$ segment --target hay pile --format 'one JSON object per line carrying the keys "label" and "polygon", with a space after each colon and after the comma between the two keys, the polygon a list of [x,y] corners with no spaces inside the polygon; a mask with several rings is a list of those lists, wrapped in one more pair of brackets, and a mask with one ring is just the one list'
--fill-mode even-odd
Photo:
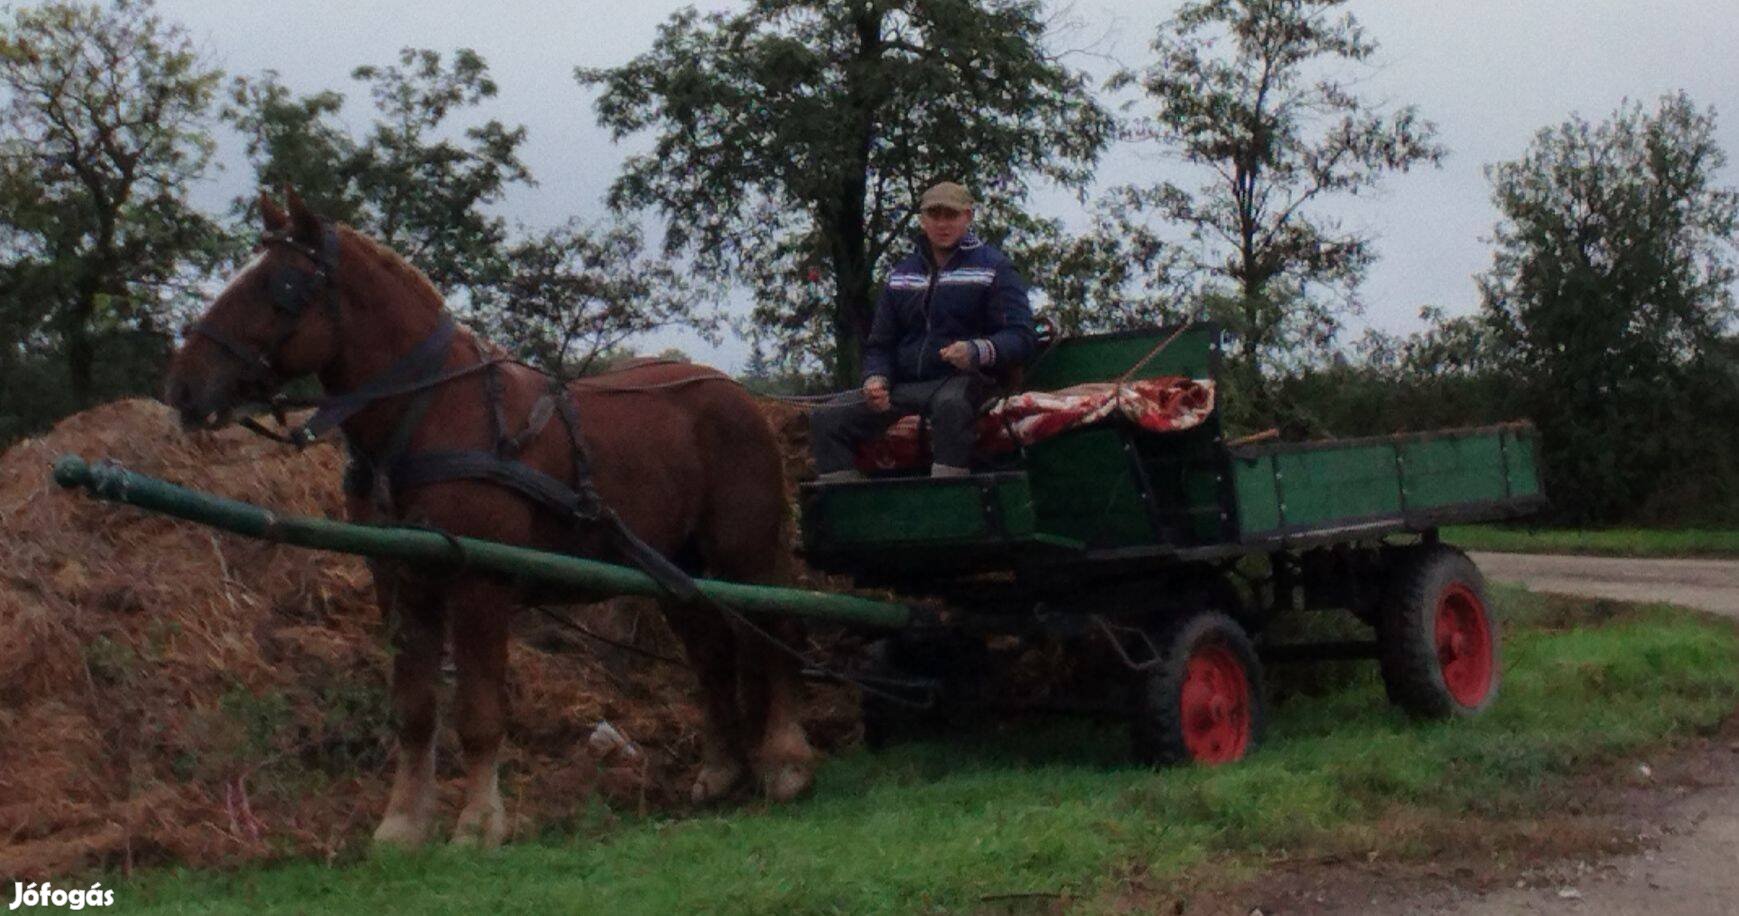
{"label": "hay pile", "polygon": [[[273,546],[60,491],[48,479],[49,463],[64,452],[111,458],[137,471],[295,514],[341,516],[339,450],[323,444],[300,453],[237,430],[185,436],[161,404],[131,399],[84,412],[0,455],[0,816],[0,873],[29,880],[91,866],[129,867],[150,863],[227,864],[289,855],[335,858],[361,848],[384,807],[389,770],[388,655],[366,568],[358,558]],[[512,647],[513,716],[503,771],[504,791],[518,834],[572,823],[603,800],[615,811],[678,805],[698,760],[698,709],[689,701],[690,673],[581,640],[529,628]],[[649,605],[620,601],[577,616],[590,625],[669,657],[681,654]],[[823,749],[852,739],[856,704],[839,691],[812,691],[808,724]],[[449,827],[459,799],[457,757],[450,729],[442,728],[443,821]],[[596,723],[606,720],[644,752],[636,757],[587,747]],[[801,420],[780,412],[772,418],[787,436],[800,434]],[[801,442],[790,442],[794,470],[803,458]]]}

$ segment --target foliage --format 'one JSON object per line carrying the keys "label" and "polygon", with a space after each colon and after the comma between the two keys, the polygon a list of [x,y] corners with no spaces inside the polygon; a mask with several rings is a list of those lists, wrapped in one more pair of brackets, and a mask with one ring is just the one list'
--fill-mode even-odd
{"label": "foliage", "polygon": [[[271,189],[290,182],[317,211],[355,226],[403,254],[447,294],[489,283],[500,268],[507,228],[505,220],[487,211],[515,184],[532,184],[531,174],[517,156],[527,130],[492,119],[464,128],[461,141],[452,138],[451,117],[497,95],[485,61],[473,51],[460,48],[447,62],[435,51],[405,48],[394,65],[356,67],[351,77],[367,87],[376,115],[368,133],[354,138],[336,122],[344,97],[332,90],[295,98],[273,72],[234,80],[226,115],[247,138],[247,150],[260,184]],[[236,200],[236,210],[250,214],[254,198],[250,194]]]}
{"label": "foliage", "polygon": [[1131,129],[1132,136],[1156,141],[1209,175],[1194,191],[1168,181],[1123,191],[1135,210],[1151,212],[1188,230],[1186,256],[1208,314],[1225,323],[1253,396],[1267,400],[1264,371],[1278,362],[1322,353],[1337,335],[1343,314],[1357,310],[1356,288],[1374,257],[1370,238],[1315,212],[1322,198],[1366,192],[1388,173],[1439,161],[1445,153],[1433,140],[1436,129],[1409,106],[1388,113],[1356,94],[1356,79],[1335,69],[1368,62],[1377,48],[1351,14],[1333,15],[1347,0],[1191,0],[1163,25],[1152,47],[1159,59],[1142,72],[1123,71],[1112,80],[1113,87],[1140,86],[1151,109]]}
{"label": "foliage", "polygon": [[1425,307],[1419,315],[1427,327],[1405,337],[1371,329],[1348,351],[1337,351],[1331,359],[1315,365],[1307,365],[1277,378],[1270,390],[1292,434],[1303,436],[1364,436],[1501,422],[1527,418],[1514,397],[1517,383],[1507,372],[1489,328],[1477,314],[1451,317],[1438,307]]}
{"label": "foliage", "polygon": [[554,230],[518,241],[505,252],[505,266],[490,283],[474,292],[484,330],[497,340],[510,341],[520,357],[562,377],[580,376],[601,366],[631,337],[679,322],[705,330],[712,324],[694,313],[695,291],[669,262],[645,259],[640,229],[622,222],[594,227],[570,222]]}
{"label": "foliage", "polygon": [[[556,374],[581,373],[633,335],[680,322],[708,332],[713,322],[697,312],[697,292],[669,263],[644,259],[641,230],[623,222],[590,226],[574,221],[541,233],[511,232],[505,220],[489,211],[512,187],[536,182],[518,155],[527,130],[492,119],[466,127],[456,140],[453,119],[497,95],[485,61],[473,51],[461,48],[446,62],[433,50],[403,49],[395,66],[358,66],[351,76],[368,87],[376,118],[367,134],[353,135],[338,121],[346,100],[335,90],[295,96],[273,72],[233,81],[227,115],[244,135],[260,186],[294,186],[317,211],[350,224],[399,251],[431,278],[466,318],[525,358]],[[236,211],[246,217],[255,203],[251,195],[236,200]]]}
{"label": "foliage", "polygon": [[849,4],[799,0],[756,0],[740,13],[678,12],[661,27],[652,49],[619,68],[576,70],[581,84],[599,89],[597,120],[620,138],[648,131],[656,137],[652,151],[630,157],[610,193],[613,206],[658,209],[667,220],[666,251],[693,254],[700,269],[750,284],[758,302],[753,322],[795,366],[826,364],[839,384],[856,384],[859,346],[873,311],[873,279],[901,255],[913,221],[912,205],[925,186],[939,179],[957,180],[976,190],[988,221],[1013,227],[1034,177],[1081,188],[1112,127],[1084,79],[1049,55],[1038,0],[870,0]]}
{"label": "foliage", "polygon": [[[350,173],[359,143],[338,120],[346,103],[342,93],[328,90],[297,98],[281,81],[276,70],[267,70],[256,77],[237,77],[229,86],[229,99],[221,114],[245,139],[245,151],[255,171],[255,186],[271,190],[293,188],[319,211],[333,219],[358,225],[360,206]],[[236,198],[231,207],[249,226],[257,225],[257,195],[247,194]]]}
{"label": "foliage", "polygon": [[1739,190],[1716,183],[1727,158],[1715,140],[1715,117],[1681,93],[1663,97],[1652,111],[1630,101],[1597,126],[1576,117],[1538,134],[1523,157],[1488,169],[1500,214],[1493,267],[1481,280],[1485,316],[1518,379],[1522,404],[1536,420],[1546,441],[1545,481],[1566,521],[1612,521],[1645,513],[1677,483],[1673,478],[1697,467],[1728,481],[1727,505],[1738,503],[1739,449],[1729,432],[1739,424],[1739,389],[1723,339],[1733,322],[1734,234],[1739,224]]}
{"label": "foliage", "polygon": [[[220,76],[201,59],[185,32],[158,16],[150,0],[119,0],[107,4],[54,0],[39,6],[15,9],[0,25],[0,378],[10,393],[34,376],[47,384],[45,401],[80,409],[102,395],[138,392],[142,382],[155,379],[165,346],[110,346],[117,338],[142,336],[165,341],[178,313],[195,302],[206,265],[224,246],[216,223],[188,205],[188,186],[205,174],[212,148],[209,114]],[[29,430],[51,418],[43,403],[10,402],[0,405],[1,421]],[[98,366],[99,353],[138,360],[114,374]]]}
{"label": "foliage", "polygon": [[1018,263],[1029,268],[1031,284],[1045,294],[1047,301],[1043,314],[1069,335],[1175,323],[1189,316],[1184,291],[1190,270],[1180,249],[1167,243],[1143,217],[1134,194],[1126,188],[1105,193],[1094,208],[1091,224],[1083,234],[1069,236],[1058,223],[1027,236],[1031,240],[1010,250]]}

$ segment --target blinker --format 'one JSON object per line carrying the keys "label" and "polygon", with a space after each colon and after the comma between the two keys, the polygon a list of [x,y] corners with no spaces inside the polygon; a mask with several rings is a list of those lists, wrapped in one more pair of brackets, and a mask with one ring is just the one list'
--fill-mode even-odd
{"label": "blinker", "polygon": [[269,282],[269,293],[275,309],[296,316],[309,301],[319,280],[319,275],[296,267],[285,266],[278,269]]}

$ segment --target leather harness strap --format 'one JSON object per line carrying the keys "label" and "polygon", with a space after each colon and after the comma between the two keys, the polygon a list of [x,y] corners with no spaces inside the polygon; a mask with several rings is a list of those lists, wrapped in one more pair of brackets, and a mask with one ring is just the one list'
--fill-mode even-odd
{"label": "leather harness strap", "polygon": [[275,313],[279,316],[278,329],[269,346],[257,351],[241,343],[209,322],[203,320],[190,326],[189,331],[210,340],[241,363],[250,383],[269,389],[278,376],[270,357],[296,332],[303,311],[320,293],[336,333],[342,326],[335,280],[338,262],[339,243],[336,228],[329,223],[322,223],[321,247],[315,249],[281,232],[262,234],[260,246],[278,245],[291,248],[314,262],[315,268],[310,270],[290,265],[282,265],[268,280],[268,290]]}

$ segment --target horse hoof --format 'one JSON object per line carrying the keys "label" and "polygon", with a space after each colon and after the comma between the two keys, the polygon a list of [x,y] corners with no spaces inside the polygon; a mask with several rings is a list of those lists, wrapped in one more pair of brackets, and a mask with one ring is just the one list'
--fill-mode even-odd
{"label": "horse hoof", "polygon": [[428,839],[427,826],[403,815],[388,815],[379,825],[373,836],[373,843],[379,847],[390,847],[411,849],[422,846]]}
{"label": "horse hoof", "polygon": [[796,763],[789,763],[774,768],[762,774],[761,779],[762,791],[766,798],[777,803],[789,802],[807,793],[813,786],[813,774],[809,767]]}
{"label": "horse hoof", "polygon": [[733,763],[726,765],[709,765],[704,767],[693,784],[691,795],[693,803],[697,805],[709,804],[723,798],[731,793],[743,779],[745,772],[743,765]]}
{"label": "horse hoof", "polygon": [[499,847],[506,838],[506,826],[504,812],[498,808],[481,813],[464,812],[456,826],[450,843],[452,847],[491,849]]}

